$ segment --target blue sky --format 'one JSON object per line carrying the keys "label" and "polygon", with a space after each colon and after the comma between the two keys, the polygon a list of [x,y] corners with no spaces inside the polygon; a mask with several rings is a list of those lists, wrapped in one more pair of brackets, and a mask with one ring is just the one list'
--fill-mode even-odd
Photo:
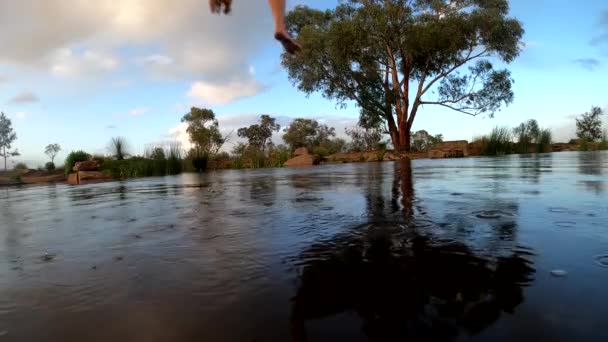
{"label": "blue sky", "polygon": [[[176,138],[186,141],[180,119],[192,104],[213,108],[219,118],[222,129],[227,132],[252,123],[261,114],[272,114],[285,124],[293,117],[314,117],[332,125],[341,133],[344,127],[356,124],[359,109],[352,105],[343,110],[317,94],[308,97],[292,86],[280,66],[281,47],[272,39],[272,21],[265,1],[236,1],[233,15],[226,17],[210,16],[205,0],[180,0],[180,9],[171,0],[139,0],[83,2],[72,0],[25,0],[1,2],[0,10],[0,109],[11,118],[18,137],[15,145],[22,154],[21,159],[33,167],[45,163],[44,146],[50,143],[60,143],[65,150],[57,158],[62,161],[68,151],[82,149],[94,153],[105,153],[108,141],[114,136],[126,136],[134,153],[141,153],[146,145]],[[495,125],[515,125],[530,118],[536,118],[542,126],[552,128],[557,139],[564,140],[574,135],[574,115],[589,110],[592,105],[608,107],[606,88],[608,69],[608,2],[601,0],[570,1],[562,0],[513,0],[510,14],[524,23],[526,48],[518,59],[508,66],[514,79],[515,102],[498,113],[494,119],[467,116],[430,106],[424,107],[416,119],[414,130],[425,129],[433,134],[442,133],[446,139],[468,139],[486,133]],[[304,4],[318,8],[334,6],[334,1],[290,1],[289,6]]]}

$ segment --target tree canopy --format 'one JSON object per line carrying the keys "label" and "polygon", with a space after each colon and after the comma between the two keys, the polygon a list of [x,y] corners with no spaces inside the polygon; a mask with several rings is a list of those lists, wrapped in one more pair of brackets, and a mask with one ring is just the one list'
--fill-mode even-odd
{"label": "tree canopy", "polygon": [[[409,150],[412,125],[421,106],[436,105],[474,116],[482,114],[492,117],[503,104],[508,105],[513,101],[512,81],[509,70],[495,70],[491,59],[509,63],[520,54],[524,30],[518,20],[508,17],[508,0],[452,0],[448,2],[435,0],[347,0],[332,10],[322,11],[299,5],[287,15],[288,31],[303,47],[300,53],[293,56],[284,53],[282,63],[288,71],[290,79],[301,90],[309,94],[317,91],[343,105],[348,101],[355,101],[360,108],[360,123],[365,127],[385,126],[396,148]],[[432,100],[429,96],[435,92],[438,96]]]}
{"label": "tree canopy", "polygon": [[219,125],[217,120],[213,111],[209,109],[201,109],[196,107],[192,107],[189,113],[184,115],[181,121],[188,124],[187,130],[186,130],[190,137],[190,141],[194,146],[195,154],[214,154],[218,152],[226,140],[221,134],[219,130]]}
{"label": "tree canopy", "polygon": [[20,155],[19,154],[18,150],[10,151],[12,147],[12,143],[18,138],[12,127],[12,123],[10,119],[2,112],[0,112],[0,157],[3,157],[4,161],[4,169],[7,170],[7,158]]}
{"label": "tree canopy", "polygon": [[292,150],[301,147],[305,147],[312,151],[314,147],[320,146],[325,144],[335,136],[335,128],[319,123],[317,120],[311,119],[298,118],[293,120],[289,126],[284,130],[285,134],[283,136],[284,142],[290,146]]}
{"label": "tree canopy", "polygon": [[576,118],[577,135],[580,139],[584,139],[589,141],[593,141],[598,140],[602,138],[602,118],[603,112],[601,108],[594,106],[591,111],[583,114],[578,118]]}
{"label": "tree canopy", "polygon": [[238,129],[237,134],[240,137],[248,139],[249,145],[256,147],[264,152],[265,148],[272,136],[273,132],[278,132],[280,129],[280,125],[276,123],[276,119],[271,117],[268,115],[261,115],[260,119],[260,123]]}

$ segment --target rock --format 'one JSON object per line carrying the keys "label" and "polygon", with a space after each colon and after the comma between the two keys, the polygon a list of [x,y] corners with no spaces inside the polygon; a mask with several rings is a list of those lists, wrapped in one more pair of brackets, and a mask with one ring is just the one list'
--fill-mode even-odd
{"label": "rock", "polygon": [[465,157],[469,156],[469,143],[464,140],[460,141],[450,141],[441,143],[437,145],[431,150],[428,153],[429,158],[454,158]]}
{"label": "rock", "polygon": [[78,173],[76,172],[72,173],[71,172],[68,176],[67,183],[71,185],[78,185],[79,183],[78,177]]}
{"label": "rock", "polygon": [[319,156],[315,155],[305,154],[307,155],[301,155],[294,158],[290,159],[283,164],[283,166],[288,167],[308,166],[317,165],[320,163],[321,159]]}
{"label": "rock", "polygon": [[99,161],[93,160],[88,160],[90,161],[76,162],[74,168],[73,166],[73,171],[95,171],[99,170],[100,166],[98,162]]}
{"label": "rock", "polygon": [[107,180],[111,179],[112,178],[110,174],[97,171],[79,171],[78,174],[78,184],[84,184],[92,182]]}
{"label": "rock", "polygon": [[299,156],[308,155],[309,153],[307,149],[308,148],[302,147],[297,149],[293,152],[293,156],[295,157]]}
{"label": "rock", "polygon": [[564,277],[568,274],[567,273],[565,270],[555,269],[557,270],[553,270],[549,273],[552,273],[550,274],[556,277]]}

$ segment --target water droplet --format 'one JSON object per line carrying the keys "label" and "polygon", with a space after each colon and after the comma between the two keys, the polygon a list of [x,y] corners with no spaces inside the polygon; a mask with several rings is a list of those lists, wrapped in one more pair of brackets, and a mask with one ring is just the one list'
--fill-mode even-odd
{"label": "water droplet", "polygon": [[599,266],[608,268],[608,254],[604,255],[600,255],[596,256],[596,262]]}
{"label": "water droplet", "polygon": [[550,274],[556,277],[564,277],[568,274],[567,273],[565,270],[555,269],[557,270],[553,270],[549,273],[552,273]]}

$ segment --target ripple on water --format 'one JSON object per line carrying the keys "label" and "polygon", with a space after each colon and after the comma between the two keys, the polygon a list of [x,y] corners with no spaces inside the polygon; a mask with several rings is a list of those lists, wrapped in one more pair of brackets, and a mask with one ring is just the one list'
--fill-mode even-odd
{"label": "ripple on water", "polygon": [[508,217],[513,217],[513,214],[510,213],[497,210],[485,210],[483,211],[477,211],[472,213],[473,216],[480,219],[498,219]]}
{"label": "ripple on water", "polygon": [[602,267],[608,268],[608,254],[604,254],[606,255],[599,255],[595,257],[595,260],[598,265]]}
{"label": "ripple on water", "polygon": [[563,228],[572,228],[576,226],[576,222],[570,221],[558,221],[554,223],[555,226]]}
{"label": "ripple on water", "polygon": [[568,212],[568,209],[563,207],[550,207],[549,210],[550,212],[557,213],[563,213]]}

